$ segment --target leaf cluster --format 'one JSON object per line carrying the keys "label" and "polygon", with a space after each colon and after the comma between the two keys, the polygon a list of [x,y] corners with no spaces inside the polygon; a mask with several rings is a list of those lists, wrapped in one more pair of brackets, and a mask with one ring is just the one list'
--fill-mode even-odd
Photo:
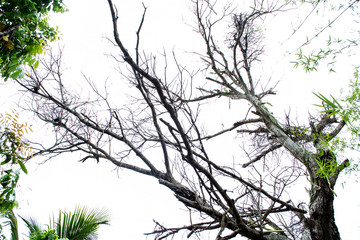
{"label": "leaf cluster", "polygon": [[11,164],[19,164],[22,170],[26,173],[28,173],[23,163],[24,159],[32,155],[32,151],[27,142],[23,140],[24,134],[32,131],[31,126],[32,125],[28,126],[27,123],[18,123],[19,116],[16,111],[12,110],[12,114],[7,113],[4,115],[0,115],[0,124],[2,128],[0,140],[1,140],[0,147],[0,155],[4,157],[4,159],[0,164],[3,165],[10,163]]}
{"label": "leaf cluster", "polygon": [[[311,10],[305,19],[300,23],[298,27],[294,29],[292,36],[302,28],[305,26],[305,22],[310,23],[311,16],[315,15],[323,17],[328,15],[333,17],[328,19],[327,22],[316,27],[315,32],[310,36],[306,36],[305,41],[296,49],[298,49],[296,53],[297,59],[293,63],[295,68],[302,66],[306,73],[307,72],[318,71],[319,63],[325,62],[330,72],[334,72],[337,57],[344,54],[353,55],[359,45],[359,37],[356,29],[351,29],[352,33],[348,34],[338,29],[331,29],[336,27],[334,23],[339,23],[340,19],[345,22],[341,23],[347,25],[354,23],[358,23],[356,15],[359,15],[358,6],[359,0],[339,1],[317,0],[292,0],[292,5],[311,5]],[[329,31],[329,35],[327,39],[323,35]],[[351,14],[351,17],[344,17]]]}
{"label": "leaf cluster", "polygon": [[77,206],[73,212],[59,211],[58,217],[53,216],[50,221],[49,227],[47,231],[41,230],[41,226],[35,219],[31,218],[22,218],[30,232],[30,240],[48,240],[59,239],[84,240],[97,239],[97,231],[100,225],[105,225],[109,224],[109,216],[104,211],[100,211],[95,209],[89,209],[86,207]]}
{"label": "leaf cluster", "polygon": [[[322,112],[330,114],[328,116],[338,115],[345,121],[348,127],[353,135],[354,136],[360,137],[360,129],[359,125],[360,115],[360,84],[359,71],[359,67],[356,67],[354,71],[353,77],[350,81],[349,88],[350,90],[347,96],[339,100],[332,96],[329,98],[319,93],[314,93],[323,103],[323,105],[315,105],[322,108]],[[360,147],[359,145],[355,147]]]}
{"label": "leaf cluster", "polygon": [[66,237],[70,239],[79,240],[84,240],[96,238],[98,228],[103,224],[107,225],[109,222],[109,218],[107,214],[103,211],[91,210],[85,207],[76,207],[73,213],[69,212],[59,211],[58,219],[53,218],[53,219],[50,225],[55,228],[60,237]]}
{"label": "leaf cluster", "polygon": [[332,61],[328,62],[326,66],[330,67],[329,72],[335,72],[335,70],[331,67],[334,65],[336,56],[335,51],[335,50],[330,48],[323,50],[325,49],[320,48],[317,52],[312,52],[308,55],[303,53],[301,49],[300,48],[297,54],[296,53],[297,57],[296,61],[291,62],[293,63],[295,68],[302,66],[306,73],[308,73],[314,71],[318,71],[318,67],[321,60],[328,58],[330,56],[332,56]]}
{"label": "leaf cluster", "polygon": [[322,150],[317,154],[318,156],[318,158],[316,158],[316,161],[319,167],[317,174],[325,178],[328,178],[333,175],[338,171],[338,167],[339,167],[334,154],[333,152],[329,150],[325,151],[326,150]]}
{"label": "leaf cluster", "polygon": [[31,150],[28,143],[23,138],[24,134],[32,131],[30,125],[18,123],[18,115],[14,110],[11,114],[0,115],[0,178],[0,213],[4,213],[12,209],[16,206],[15,195],[15,188],[18,181],[20,172],[12,168],[18,164],[23,172],[28,173],[23,161],[24,161],[26,157],[31,156]]}
{"label": "leaf cluster", "polygon": [[63,12],[66,10],[62,0],[14,0],[10,1],[2,0],[0,2],[0,72],[5,81],[9,78],[21,78],[24,74],[24,73],[20,66],[23,64],[34,65],[38,65],[36,59],[36,55],[42,53],[48,43],[57,39],[58,32],[57,28],[49,25],[48,20],[48,14],[50,11],[57,12]]}
{"label": "leaf cluster", "polygon": [[48,231],[43,231],[45,230],[35,232],[30,234],[30,240],[65,240],[68,238],[65,238],[59,239],[59,237],[57,233],[53,230],[49,229]]}
{"label": "leaf cluster", "polygon": [[[333,96],[327,97],[320,93],[313,93],[322,101],[323,105],[314,105],[322,108],[322,112],[328,114],[328,116],[338,116],[346,123],[347,129],[351,136],[344,138],[336,137],[330,142],[328,147],[334,150],[336,149],[342,151],[345,149],[351,149],[358,150],[360,147],[360,141],[359,143],[360,135],[360,96],[359,67],[356,67],[354,71],[353,79],[350,80],[349,88],[349,92],[344,98],[337,99]],[[357,163],[352,162],[351,167],[346,169],[348,172],[359,171],[359,167]],[[335,166],[323,166],[320,164],[321,171],[331,172]]]}
{"label": "leaf cluster", "polygon": [[19,178],[19,171],[15,171],[12,169],[8,169],[6,170],[2,170],[0,180],[1,189],[0,190],[0,205],[1,203],[0,212],[4,213],[14,208],[17,204],[15,200],[15,188]]}

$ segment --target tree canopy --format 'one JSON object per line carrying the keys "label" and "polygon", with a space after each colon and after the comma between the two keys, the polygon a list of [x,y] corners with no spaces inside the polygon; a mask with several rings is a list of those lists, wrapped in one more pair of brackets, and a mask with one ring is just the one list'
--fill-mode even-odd
{"label": "tree canopy", "polygon": [[42,52],[48,43],[57,39],[58,33],[57,28],[49,25],[48,20],[48,14],[50,11],[57,12],[64,12],[65,10],[62,0],[14,0],[10,1],[4,0],[0,0],[0,69],[1,75],[6,81],[9,77],[14,78],[22,77],[24,74],[20,66],[23,64],[27,64],[36,68],[38,64],[35,57]]}
{"label": "tree canopy", "polygon": [[26,123],[19,123],[18,119],[19,115],[16,111],[12,111],[12,113],[0,114],[0,160],[1,158],[0,167],[0,217],[10,219],[4,224],[0,224],[0,237],[4,237],[2,231],[4,226],[8,225],[12,226],[16,225],[16,220],[13,212],[12,211],[17,205],[15,189],[19,179],[20,173],[19,168],[25,173],[28,173],[24,163],[26,158],[31,156],[32,152],[28,142],[25,140],[24,136],[31,131],[31,124],[30,126]]}

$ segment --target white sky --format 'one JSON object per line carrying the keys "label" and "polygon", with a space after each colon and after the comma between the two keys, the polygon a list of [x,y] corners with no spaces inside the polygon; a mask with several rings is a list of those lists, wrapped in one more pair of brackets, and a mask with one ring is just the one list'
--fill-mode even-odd
{"label": "white sky", "polygon": [[[20,207],[18,213],[24,215],[30,214],[46,224],[51,213],[57,213],[58,209],[73,209],[77,203],[90,207],[107,208],[112,216],[111,226],[100,227],[99,240],[116,239],[146,239],[143,233],[152,231],[154,225],[152,221],[154,219],[169,226],[179,226],[188,223],[187,211],[173,196],[171,192],[150,178],[124,170],[116,171],[112,165],[102,162],[98,164],[88,160],[85,164],[77,162],[79,156],[68,154],[59,156],[56,160],[40,165],[28,163],[29,174],[21,177],[18,198]],[[70,72],[64,75],[76,84],[81,78],[81,71],[99,84],[109,78],[110,81],[118,78],[113,68],[114,64],[110,57],[105,55],[114,49],[104,37],[112,38],[112,25],[107,0],[78,0],[65,2],[70,11],[51,19],[59,28],[63,34],[61,43],[65,46],[64,63]],[[271,44],[267,45],[264,61],[269,64],[258,70],[264,72],[264,77],[271,77],[274,82],[281,80],[278,86],[279,95],[274,100],[273,105],[279,104],[280,114],[291,105],[293,112],[297,112],[300,118],[307,118],[307,113],[315,99],[311,92],[333,93],[337,94],[339,87],[346,87],[348,78],[339,81],[339,76],[350,76],[351,65],[346,61],[337,74],[330,76],[318,73],[306,76],[301,70],[294,70],[282,51],[287,45],[279,45],[287,33],[282,30],[291,24],[282,17],[278,20],[270,18],[272,25],[266,30],[272,33],[267,38]],[[164,46],[168,50],[175,49],[182,57],[186,51],[193,51],[203,46],[198,44],[200,40],[186,23],[192,23],[188,1],[164,0],[152,1],[146,0],[144,4],[148,7],[147,18],[143,27],[142,46],[148,51],[161,52]],[[359,185],[347,179],[347,186],[343,190],[338,183],[336,190],[338,196],[335,201],[337,223],[343,239],[355,239],[360,233],[360,224],[354,220],[360,215]],[[120,32],[128,49],[133,49],[135,33],[140,21],[142,8],[141,1],[135,0],[115,1],[119,12],[119,20]],[[2,89],[7,89],[0,99],[1,110],[7,110],[14,106],[11,102],[20,96],[13,93],[13,83],[2,84]],[[35,125],[35,131],[42,132],[42,125]],[[174,239],[186,239],[184,235],[180,234]],[[328,87],[324,90],[324,77]],[[194,60],[186,59],[192,65]],[[39,134],[40,139],[47,137]],[[127,89],[119,89],[120,92]]]}

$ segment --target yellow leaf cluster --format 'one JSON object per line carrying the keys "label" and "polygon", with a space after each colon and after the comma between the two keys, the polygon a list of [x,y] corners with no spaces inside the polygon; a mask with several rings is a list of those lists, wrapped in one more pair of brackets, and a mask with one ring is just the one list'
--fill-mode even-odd
{"label": "yellow leaf cluster", "polygon": [[8,36],[9,38],[9,35],[5,35],[2,37],[4,41],[8,42],[9,41]]}
{"label": "yellow leaf cluster", "polygon": [[14,110],[12,110],[12,114],[6,113],[5,115],[1,114],[0,115],[0,125],[2,125],[5,129],[6,130],[10,132],[12,136],[18,143],[18,145],[16,151],[17,151],[22,155],[26,157],[30,157],[33,153],[27,142],[23,140],[23,136],[28,133],[33,131],[32,130],[31,126],[26,123],[19,123],[18,120],[19,116],[17,112]]}

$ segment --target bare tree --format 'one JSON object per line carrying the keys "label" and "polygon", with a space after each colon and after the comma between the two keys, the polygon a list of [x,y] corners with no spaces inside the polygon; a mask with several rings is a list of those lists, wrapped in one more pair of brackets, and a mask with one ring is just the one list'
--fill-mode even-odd
{"label": "bare tree", "polygon": [[[275,93],[273,88],[264,89],[259,81],[254,79],[253,66],[263,51],[260,34],[254,29],[263,16],[282,10],[284,6],[268,5],[266,1],[254,1],[251,11],[238,14],[226,8],[214,18],[214,8],[209,1],[194,1],[198,32],[204,40],[206,54],[199,54],[205,65],[205,80],[197,84],[192,80],[202,78],[186,69],[174,58],[175,67],[179,70],[175,78],[170,78],[166,73],[161,78],[155,68],[155,60],[141,53],[139,45],[141,28],[145,19],[146,7],[137,32],[136,52],[132,56],[123,44],[117,25],[119,17],[112,1],[108,0],[114,32],[114,42],[122,55],[118,61],[127,66],[128,71],[123,70],[120,75],[126,79],[138,90],[131,105],[120,106],[117,102],[110,101],[107,92],[102,93],[89,81],[90,86],[96,95],[96,99],[83,99],[66,86],[62,78],[61,55],[51,55],[37,70],[33,69],[29,75],[17,82],[31,94],[31,110],[42,120],[54,126],[56,138],[54,146],[41,148],[37,154],[52,156],[66,152],[81,152],[85,155],[81,160],[109,161],[118,167],[126,169],[155,178],[174,193],[175,197],[187,207],[190,213],[195,211],[200,216],[197,222],[193,218],[187,226],[170,228],[157,223],[152,235],[157,239],[164,239],[182,231],[188,231],[188,237],[199,234],[204,231],[216,231],[216,239],[230,239],[241,236],[251,239],[295,239],[328,240],[341,239],[335,222],[333,202],[334,196],[333,188],[340,173],[348,164],[347,160],[341,161],[326,146],[343,129],[345,122],[327,114],[310,118],[309,126],[300,126],[293,123],[288,114],[283,122],[276,118],[267,108],[265,97]],[[233,102],[245,102],[235,112],[233,125],[217,130],[211,129],[211,134],[204,130],[201,110],[203,106],[214,103],[220,97]],[[229,142],[235,141],[232,133],[245,142],[243,149],[245,158],[235,160],[212,157],[208,150],[217,146],[211,142],[220,137],[227,137]],[[288,192],[295,184],[304,179],[308,179],[310,199],[308,205],[292,199]],[[226,35],[225,44],[220,44],[213,32],[216,25],[224,19],[231,19],[233,30]],[[319,174],[319,169],[325,166],[335,166],[333,173],[327,176]]]}

